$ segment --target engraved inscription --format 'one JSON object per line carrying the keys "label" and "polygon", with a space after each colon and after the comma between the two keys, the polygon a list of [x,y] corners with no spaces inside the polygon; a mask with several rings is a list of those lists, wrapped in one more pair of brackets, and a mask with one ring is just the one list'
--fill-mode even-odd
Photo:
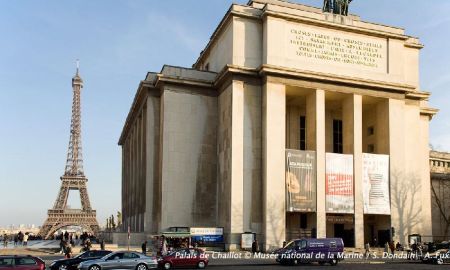
{"label": "engraved inscription", "polygon": [[366,39],[331,33],[321,33],[301,28],[291,28],[289,32],[289,43],[293,48],[297,57],[322,61],[339,64],[350,65],[357,67],[364,67],[370,69],[377,69],[384,68],[386,62],[385,58],[386,44],[375,39]]}

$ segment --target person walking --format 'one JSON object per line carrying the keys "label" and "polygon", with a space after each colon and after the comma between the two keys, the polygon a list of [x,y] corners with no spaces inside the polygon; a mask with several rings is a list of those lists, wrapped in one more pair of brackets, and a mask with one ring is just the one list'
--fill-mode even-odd
{"label": "person walking", "polygon": [[14,236],[14,246],[17,246],[18,244],[18,236],[16,233]]}
{"label": "person walking", "polygon": [[391,241],[389,245],[390,251],[393,256],[395,253],[395,246],[393,241]]}
{"label": "person walking", "polygon": [[67,242],[66,241],[65,248],[65,258],[67,258],[67,259],[71,258],[72,253],[72,249],[70,244]]}
{"label": "person walking", "polygon": [[144,241],[141,247],[142,248],[142,252],[145,256],[146,255],[147,249],[147,241]]}
{"label": "person walking", "polygon": [[257,252],[258,254],[259,250],[258,240],[255,239],[252,244],[252,253],[256,254]]}
{"label": "person walking", "polygon": [[23,237],[23,246],[27,246],[29,235],[28,233],[25,233]]}
{"label": "person walking", "polygon": [[366,258],[367,260],[370,255],[370,245],[368,241],[365,245],[365,251],[364,255]]}
{"label": "person walking", "polygon": [[389,254],[389,244],[387,241],[384,246],[384,250],[385,254]]}
{"label": "person walking", "polygon": [[8,244],[8,239],[9,241],[8,237],[9,236],[5,233],[3,237],[3,240],[4,248],[7,248]]}
{"label": "person walking", "polygon": [[100,242],[100,248],[101,250],[105,250],[105,243],[103,239],[101,239]]}

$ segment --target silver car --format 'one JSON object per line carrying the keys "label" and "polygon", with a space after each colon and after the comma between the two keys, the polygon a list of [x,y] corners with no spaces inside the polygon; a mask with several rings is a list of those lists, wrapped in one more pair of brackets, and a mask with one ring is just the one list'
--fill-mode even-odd
{"label": "silver car", "polygon": [[157,268],[157,262],[156,258],[149,257],[141,253],[130,251],[121,251],[117,252],[114,252],[103,257],[99,259],[83,262],[78,265],[78,270],[97,270],[120,269],[124,269],[145,270],[153,268]]}

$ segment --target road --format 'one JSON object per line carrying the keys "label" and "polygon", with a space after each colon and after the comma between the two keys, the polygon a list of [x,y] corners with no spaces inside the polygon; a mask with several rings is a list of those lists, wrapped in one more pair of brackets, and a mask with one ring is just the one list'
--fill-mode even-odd
{"label": "road", "polygon": [[[237,270],[235,269],[244,270],[266,270],[274,269],[287,270],[291,269],[306,270],[312,269],[315,270],[323,269],[338,270],[344,269],[359,270],[366,270],[379,269],[396,270],[400,269],[417,270],[450,269],[450,265],[437,265],[421,264],[423,263],[404,260],[390,261],[381,261],[349,260],[341,262],[336,266],[331,266],[327,265],[323,266],[316,264],[293,266],[283,266],[269,260],[256,260],[252,259],[248,260],[222,259],[210,259],[210,265],[206,268],[214,270],[223,270],[228,269]],[[62,256],[54,255],[50,255],[46,256],[39,256],[45,260],[48,266],[53,260],[64,258]]]}

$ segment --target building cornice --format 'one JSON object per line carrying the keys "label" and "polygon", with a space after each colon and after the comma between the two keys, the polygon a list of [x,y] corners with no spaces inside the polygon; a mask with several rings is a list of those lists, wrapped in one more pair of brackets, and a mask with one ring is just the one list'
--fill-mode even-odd
{"label": "building cornice", "polygon": [[392,92],[408,93],[415,92],[416,87],[412,85],[395,83],[384,82],[382,81],[370,80],[352,77],[337,75],[330,76],[330,74],[328,74],[297,69],[288,68],[264,64],[259,70],[260,76],[267,75],[286,76],[301,79],[311,80],[332,83],[337,83],[349,85],[354,85],[360,87],[366,88],[381,89],[385,91]]}
{"label": "building cornice", "polygon": [[420,110],[420,114],[423,115],[429,116],[430,120],[439,112],[439,109],[428,107],[421,107]]}
{"label": "building cornice", "polygon": [[125,123],[118,141],[118,145],[123,145],[126,137],[128,133],[135,117],[135,116],[140,110],[144,104],[145,96],[147,95],[147,91],[151,88],[153,88],[153,84],[147,81],[141,81],[139,85],[133,101],[126,119]]}

